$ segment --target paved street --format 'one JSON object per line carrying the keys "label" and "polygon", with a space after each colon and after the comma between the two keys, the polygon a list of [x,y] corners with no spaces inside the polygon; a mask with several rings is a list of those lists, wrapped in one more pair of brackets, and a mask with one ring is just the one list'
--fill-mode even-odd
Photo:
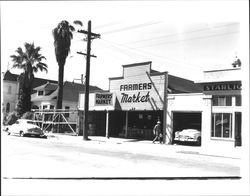
{"label": "paved street", "polygon": [[[142,141],[128,140],[113,138],[109,139],[97,137],[90,137],[91,141],[83,141],[81,137],[66,136],[52,137],[45,139],[28,137],[8,136],[2,133],[2,195],[82,195],[82,193],[87,193],[87,195],[175,195],[185,194],[198,195],[206,195],[222,193],[233,194],[240,193],[238,187],[242,186],[241,180],[235,177],[240,176],[240,158],[215,156],[198,153],[199,146],[180,146],[153,144],[149,141]],[[182,177],[223,177],[224,180],[220,179],[207,180],[204,178],[187,180]],[[154,183],[163,188],[154,188]],[[206,186],[211,186],[216,189],[206,189]],[[224,179],[224,177],[233,177],[228,179]],[[179,189],[180,183],[183,188]],[[228,188],[217,188],[223,186]]]}
{"label": "paved street", "polygon": [[2,176],[9,178],[55,178],[59,177],[63,178],[107,177],[195,177],[218,176],[240,176],[240,159],[227,157],[211,156],[207,156],[194,153],[195,148],[200,147],[170,146],[157,144],[153,144],[149,141],[142,142],[117,140],[114,142],[111,140],[107,142],[94,138],[90,141],[82,141],[82,137],[67,136],[63,138],[51,138],[45,139],[28,137],[8,136],[4,135],[2,141],[2,163],[3,171]]}

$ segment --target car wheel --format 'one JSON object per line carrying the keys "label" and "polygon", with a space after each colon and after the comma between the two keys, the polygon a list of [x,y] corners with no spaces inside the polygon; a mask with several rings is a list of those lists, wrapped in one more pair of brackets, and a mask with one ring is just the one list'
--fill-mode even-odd
{"label": "car wheel", "polygon": [[201,143],[201,137],[198,137],[197,140],[197,145],[199,145],[200,147]]}
{"label": "car wheel", "polygon": [[24,136],[24,132],[22,131],[20,131],[20,137],[23,137]]}

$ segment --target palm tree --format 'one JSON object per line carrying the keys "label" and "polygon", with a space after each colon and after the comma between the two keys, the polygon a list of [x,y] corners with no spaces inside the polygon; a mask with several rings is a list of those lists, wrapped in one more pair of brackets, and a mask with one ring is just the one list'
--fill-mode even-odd
{"label": "palm tree", "polygon": [[19,98],[17,106],[18,114],[19,115],[21,115],[31,109],[31,96],[32,86],[34,79],[34,73],[38,72],[39,71],[46,71],[47,73],[47,65],[41,61],[46,58],[40,54],[41,47],[35,47],[34,43],[30,44],[31,43],[26,43],[24,44],[25,50],[23,51],[22,47],[18,47],[16,51],[17,55],[12,55],[10,56],[13,62],[12,68],[13,67],[14,68],[23,69],[23,73],[21,73],[18,79],[19,83]]}
{"label": "palm tree", "polygon": [[[63,91],[63,83],[64,71],[64,67],[66,60],[67,57],[70,51],[71,41],[73,38],[73,33],[75,29],[68,21],[64,20],[58,24],[56,28],[54,28],[52,32],[54,39],[55,54],[57,62],[59,67],[58,78],[58,87],[57,106],[56,104],[57,109],[62,109]],[[82,26],[82,22],[80,21],[74,21],[74,24],[77,24]]]}

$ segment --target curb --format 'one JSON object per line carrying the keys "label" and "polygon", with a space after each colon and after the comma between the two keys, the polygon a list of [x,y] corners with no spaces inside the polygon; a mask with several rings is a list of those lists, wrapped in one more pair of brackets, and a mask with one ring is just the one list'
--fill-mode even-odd
{"label": "curb", "polygon": [[[192,146],[174,145],[169,145],[152,144],[152,141],[148,140],[137,140],[133,139],[117,138],[108,138],[100,136],[89,136],[90,141],[89,139],[88,143],[91,144],[97,143],[114,144],[126,144],[136,146],[140,146],[144,148],[143,152],[146,148],[155,146],[154,147],[154,152],[156,148],[160,148],[159,154],[165,151],[161,148],[163,147],[167,147],[166,152],[168,151],[174,153],[186,154],[195,155],[226,158],[237,159],[237,160],[241,159],[240,152],[233,152],[233,154],[228,154],[228,152],[222,152],[216,153],[202,149],[201,147],[197,147],[197,148]],[[78,143],[82,141],[82,136],[64,135],[60,134],[56,134],[52,133],[54,134],[47,134],[47,138],[55,139],[60,140],[66,142],[70,142]]]}

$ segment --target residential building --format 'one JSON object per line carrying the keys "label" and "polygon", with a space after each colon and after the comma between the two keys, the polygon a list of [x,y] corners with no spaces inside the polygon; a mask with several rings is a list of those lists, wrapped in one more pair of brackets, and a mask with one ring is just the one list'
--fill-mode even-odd
{"label": "residential building", "polygon": [[[8,69],[7,71],[2,73],[2,84],[3,82],[2,91],[2,112],[3,116],[4,116],[10,112],[12,112],[15,110],[18,100],[19,87],[18,80],[19,75],[11,73]],[[41,85],[46,83],[47,82],[57,83],[57,81],[50,80],[38,78],[35,78],[33,84],[33,88],[34,88]]]}

